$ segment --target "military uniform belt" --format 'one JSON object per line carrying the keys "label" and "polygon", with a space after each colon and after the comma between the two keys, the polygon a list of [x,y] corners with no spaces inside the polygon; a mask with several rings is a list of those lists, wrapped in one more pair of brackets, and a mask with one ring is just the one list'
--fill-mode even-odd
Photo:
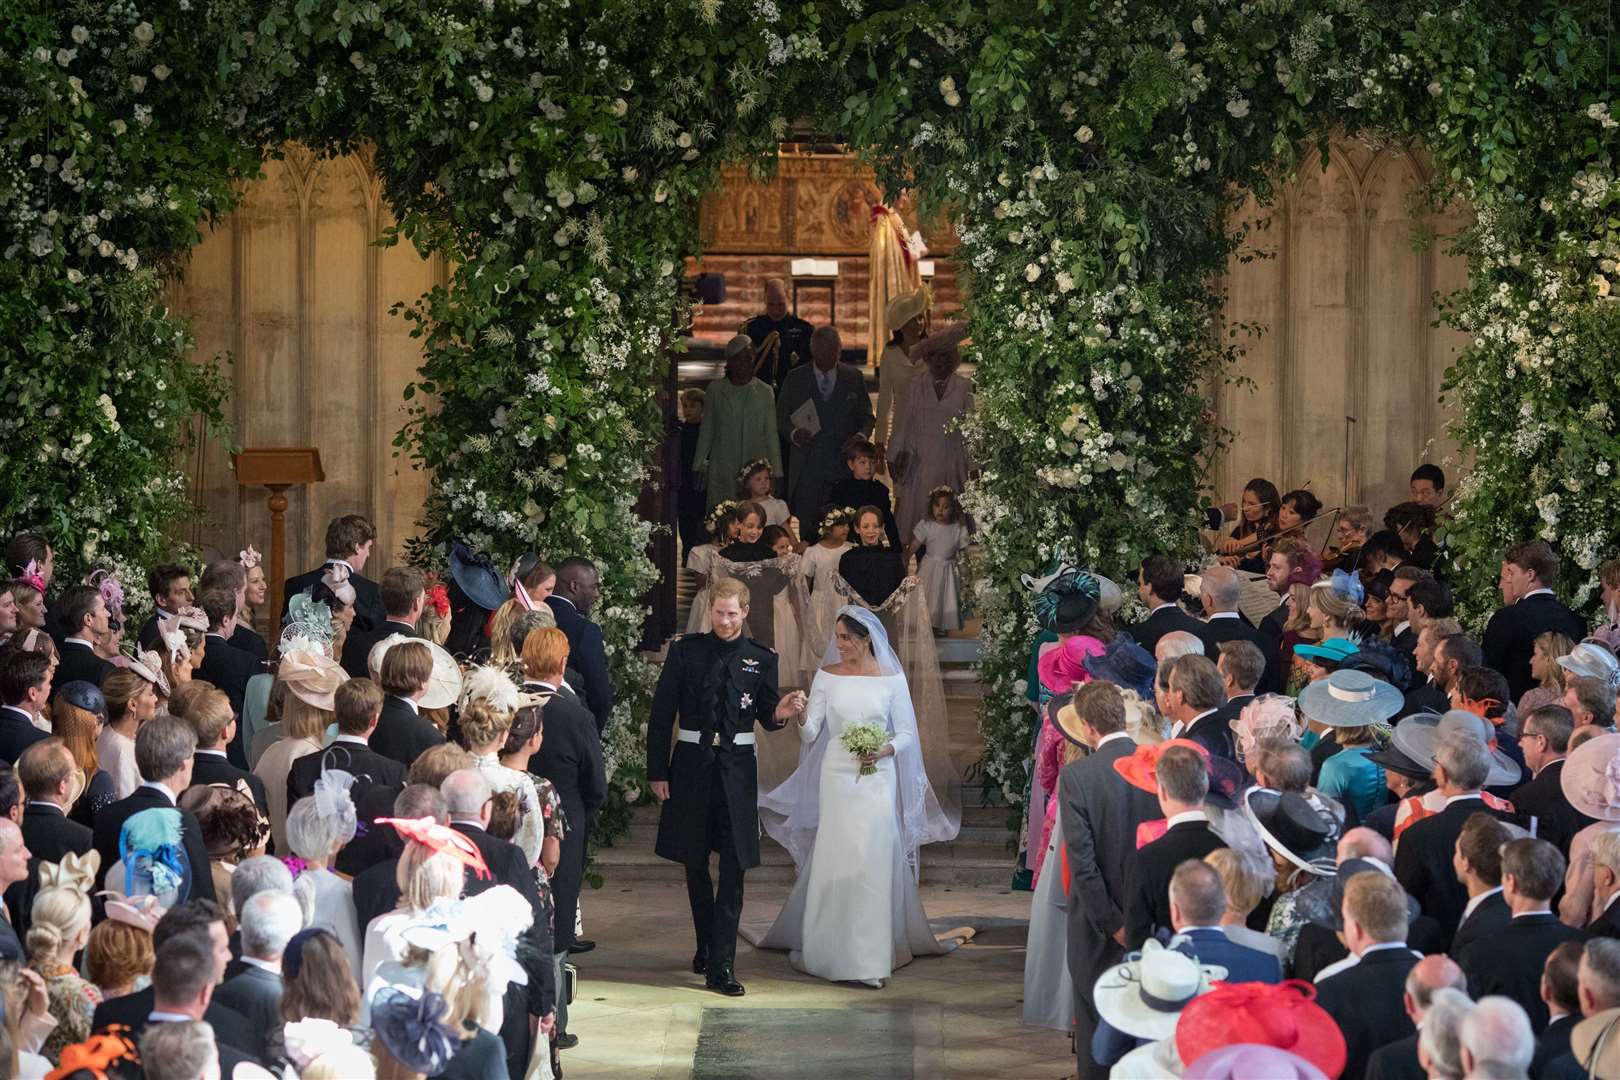
{"label": "military uniform belt", "polygon": [[[708,745],[715,748],[723,748],[739,746],[753,746],[756,742],[756,733],[751,731],[738,734],[727,740],[726,736],[718,732],[713,733],[708,741]],[[677,741],[699,745],[704,743],[702,731],[682,728],[677,731]]]}

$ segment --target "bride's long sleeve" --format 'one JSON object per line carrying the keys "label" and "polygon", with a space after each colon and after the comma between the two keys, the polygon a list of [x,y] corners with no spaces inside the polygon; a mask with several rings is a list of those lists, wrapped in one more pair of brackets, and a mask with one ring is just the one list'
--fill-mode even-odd
{"label": "bride's long sleeve", "polygon": [[888,721],[891,734],[891,743],[897,757],[903,751],[915,747],[920,751],[920,745],[917,738],[917,728],[914,710],[908,689],[903,679],[899,679],[891,698]]}
{"label": "bride's long sleeve", "polygon": [[827,698],[824,680],[818,677],[811,684],[804,723],[798,728],[800,740],[806,744],[813,743],[819,734],[826,717],[827,707]]}

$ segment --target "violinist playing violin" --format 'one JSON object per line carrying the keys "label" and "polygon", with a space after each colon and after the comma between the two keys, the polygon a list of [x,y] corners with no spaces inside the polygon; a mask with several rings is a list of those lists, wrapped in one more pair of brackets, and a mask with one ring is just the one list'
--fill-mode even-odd
{"label": "violinist playing violin", "polygon": [[1253,573],[1263,573],[1266,569],[1264,546],[1277,532],[1280,501],[1276,486],[1264,478],[1254,478],[1245,486],[1240,504],[1240,520],[1227,539],[1223,540],[1216,550],[1222,564]]}

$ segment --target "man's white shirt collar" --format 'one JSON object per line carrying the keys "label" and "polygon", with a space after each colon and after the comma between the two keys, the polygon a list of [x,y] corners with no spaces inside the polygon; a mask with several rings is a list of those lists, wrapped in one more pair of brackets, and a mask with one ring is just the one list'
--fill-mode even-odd
{"label": "man's white shirt collar", "polygon": [[1167,608],[1175,608],[1176,604],[1173,602],[1169,602],[1165,603],[1161,603],[1153,607],[1150,611],[1150,616],[1158,612]]}
{"label": "man's white shirt collar", "polygon": [[1480,905],[1493,895],[1499,894],[1503,891],[1501,886],[1497,886],[1470,898],[1466,905],[1460,922],[1467,920]]}
{"label": "man's white shirt collar", "polygon": [[1393,636],[1399,636],[1404,633],[1410,628],[1411,624],[1409,620],[1397,624]]}
{"label": "man's white shirt collar", "polygon": [[1444,801],[1442,809],[1449,807],[1455,803],[1460,801],[1472,799],[1482,799],[1481,792],[1475,791],[1447,797]]}
{"label": "man's white shirt collar", "polygon": [[164,785],[159,783],[147,781],[143,781],[139,786],[141,788],[149,788],[160,792],[171,806],[177,805],[176,797],[173,792]]}
{"label": "man's white shirt collar", "polygon": [[338,743],[355,744],[365,747],[369,747],[368,741],[362,737],[350,734],[340,734],[334,736],[333,743],[334,745]]}
{"label": "man's white shirt collar", "polygon": [[1238,619],[1242,616],[1236,611],[1221,611],[1212,613],[1208,616],[1206,621],[1213,621],[1217,619]]}
{"label": "man's white shirt collar", "polygon": [[227,751],[211,748],[204,748],[198,747],[195,752],[197,754],[220,758],[227,758]]}
{"label": "man's white shirt collar", "polygon": [[394,695],[398,700],[402,701],[410,707],[414,714],[420,715],[420,710],[417,702],[408,696],[398,695]]}
{"label": "man's white shirt collar", "polygon": [[1192,810],[1179,813],[1167,819],[1167,829],[1183,823],[1198,822],[1205,822],[1209,820],[1205,810]]}
{"label": "man's white shirt collar", "polygon": [[1517,602],[1521,602],[1526,599],[1539,595],[1556,596],[1552,588],[1542,587],[1530,591],[1522,595]]}
{"label": "man's white shirt collar", "polygon": [[259,958],[244,955],[240,958],[243,964],[278,975],[282,975],[282,966],[280,962],[268,961]]}
{"label": "man's white shirt collar", "polygon": [[1097,749],[1113,741],[1120,739],[1125,739],[1129,740],[1131,737],[1128,731],[1122,730],[1111,733],[1100,738],[1097,744]]}
{"label": "man's white shirt collar", "polygon": [[91,649],[95,649],[92,641],[76,636],[71,636],[64,639],[64,644],[79,644]]}

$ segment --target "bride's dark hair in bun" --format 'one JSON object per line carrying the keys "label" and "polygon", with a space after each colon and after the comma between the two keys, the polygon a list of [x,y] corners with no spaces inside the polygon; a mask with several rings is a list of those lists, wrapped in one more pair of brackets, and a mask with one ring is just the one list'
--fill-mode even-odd
{"label": "bride's dark hair in bun", "polygon": [[864,643],[869,643],[870,633],[868,627],[858,620],[848,615],[840,615],[837,621],[851,636]]}

